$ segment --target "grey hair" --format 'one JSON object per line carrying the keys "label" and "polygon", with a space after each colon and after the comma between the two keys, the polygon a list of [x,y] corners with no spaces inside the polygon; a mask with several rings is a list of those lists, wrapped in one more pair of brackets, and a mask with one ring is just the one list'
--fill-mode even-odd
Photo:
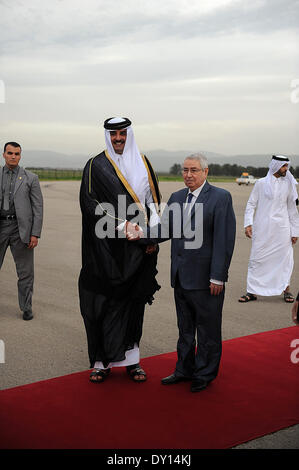
{"label": "grey hair", "polygon": [[204,169],[208,168],[208,161],[205,155],[204,155],[200,153],[194,153],[196,154],[192,154],[186,157],[185,160],[194,160],[199,161],[201,168]]}

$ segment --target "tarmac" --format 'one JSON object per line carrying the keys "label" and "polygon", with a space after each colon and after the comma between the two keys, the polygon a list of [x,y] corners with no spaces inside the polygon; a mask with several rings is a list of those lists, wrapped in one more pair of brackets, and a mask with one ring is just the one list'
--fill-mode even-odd
{"label": "tarmac", "polygon": [[[42,236],[35,251],[35,283],[33,301],[34,320],[24,322],[18,306],[15,265],[8,249],[0,275],[0,339],[5,348],[5,362],[0,364],[0,390],[89,369],[85,331],[79,307],[78,290],[78,277],[81,265],[81,216],[79,204],[80,181],[40,182],[44,198],[44,222]],[[243,226],[244,211],[252,187],[239,186],[235,183],[211,183],[229,190],[232,196],[237,222],[237,233],[235,249],[231,264],[224,303],[222,332],[224,340],[287,327],[294,326],[291,319],[291,305],[285,303],[282,296],[268,297],[258,297],[257,301],[244,304],[238,303],[238,298],[246,292],[246,280],[251,241],[245,237]],[[141,358],[169,352],[176,350],[177,334],[176,317],[172,289],[170,285],[170,241],[160,244],[157,279],[162,288],[156,293],[154,304],[146,307],[142,340],[140,346]],[[288,428],[237,446],[236,449],[299,449],[299,425]],[[295,264],[291,284],[291,291],[296,296],[299,289],[299,240],[294,249]],[[183,187],[183,182],[160,182],[163,203],[167,201],[171,193]],[[299,326],[295,337],[299,338]]]}

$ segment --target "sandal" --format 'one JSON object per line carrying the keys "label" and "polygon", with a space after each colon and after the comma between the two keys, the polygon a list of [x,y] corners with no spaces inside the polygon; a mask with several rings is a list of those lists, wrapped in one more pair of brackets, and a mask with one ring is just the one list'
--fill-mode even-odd
{"label": "sandal", "polygon": [[284,291],[284,301],[287,303],[293,303],[295,299],[294,298],[293,293],[292,295],[289,291],[285,292],[287,291]]}
{"label": "sandal", "polygon": [[[145,371],[141,368],[139,364],[134,364],[136,365],[127,366],[127,372],[131,379],[135,382],[144,382],[148,379],[147,378]],[[143,377],[143,378],[140,377],[144,376]]]}
{"label": "sandal", "polygon": [[255,295],[248,293],[245,295],[241,296],[239,300],[238,301],[242,303],[245,303],[251,301],[257,300],[257,297]]}
{"label": "sandal", "polygon": [[[102,383],[109,374],[111,370],[112,369],[94,369],[90,374],[89,378],[92,383]],[[94,380],[93,378],[94,376]]]}

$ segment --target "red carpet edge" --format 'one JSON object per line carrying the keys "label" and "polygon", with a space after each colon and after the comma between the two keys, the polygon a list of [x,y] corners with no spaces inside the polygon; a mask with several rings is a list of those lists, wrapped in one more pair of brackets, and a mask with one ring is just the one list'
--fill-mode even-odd
{"label": "red carpet edge", "polygon": [[89,370],[49,379],[0,391],[0,449],[225,449],[299,423],[299,404],[298,400],[299,380],[299,328],[295,326],[223,341],[222,361],[218,377],[206,390],[194,394],[190,393],[190,381],[170,386],[162,386],[159,380],[173,371],[176,360],[175,352],[144,358],[141,362],[148,375],[148,381],[141,384],[132,383],[122,368],[114,369],[104,384],[91,384],[88,379]]}

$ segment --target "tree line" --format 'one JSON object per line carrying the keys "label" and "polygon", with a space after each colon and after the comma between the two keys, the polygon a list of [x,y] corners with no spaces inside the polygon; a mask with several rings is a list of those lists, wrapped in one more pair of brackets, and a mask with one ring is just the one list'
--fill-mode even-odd
{"label": "tree line", "polygon": [[[209,176],[224,176],[239,177],[244,171],[257,178],[265,177],[269,168],[267,167],[255,167],[249,166],[245,167],[240,165],[234,164],[213,164],[209,164]],[[182,170],[182,166],[176,162],[170,169],[169,172],[172,175],[181,175]],[[294,177],[299,178],[299,166],[291,167],[290,170]]]}

